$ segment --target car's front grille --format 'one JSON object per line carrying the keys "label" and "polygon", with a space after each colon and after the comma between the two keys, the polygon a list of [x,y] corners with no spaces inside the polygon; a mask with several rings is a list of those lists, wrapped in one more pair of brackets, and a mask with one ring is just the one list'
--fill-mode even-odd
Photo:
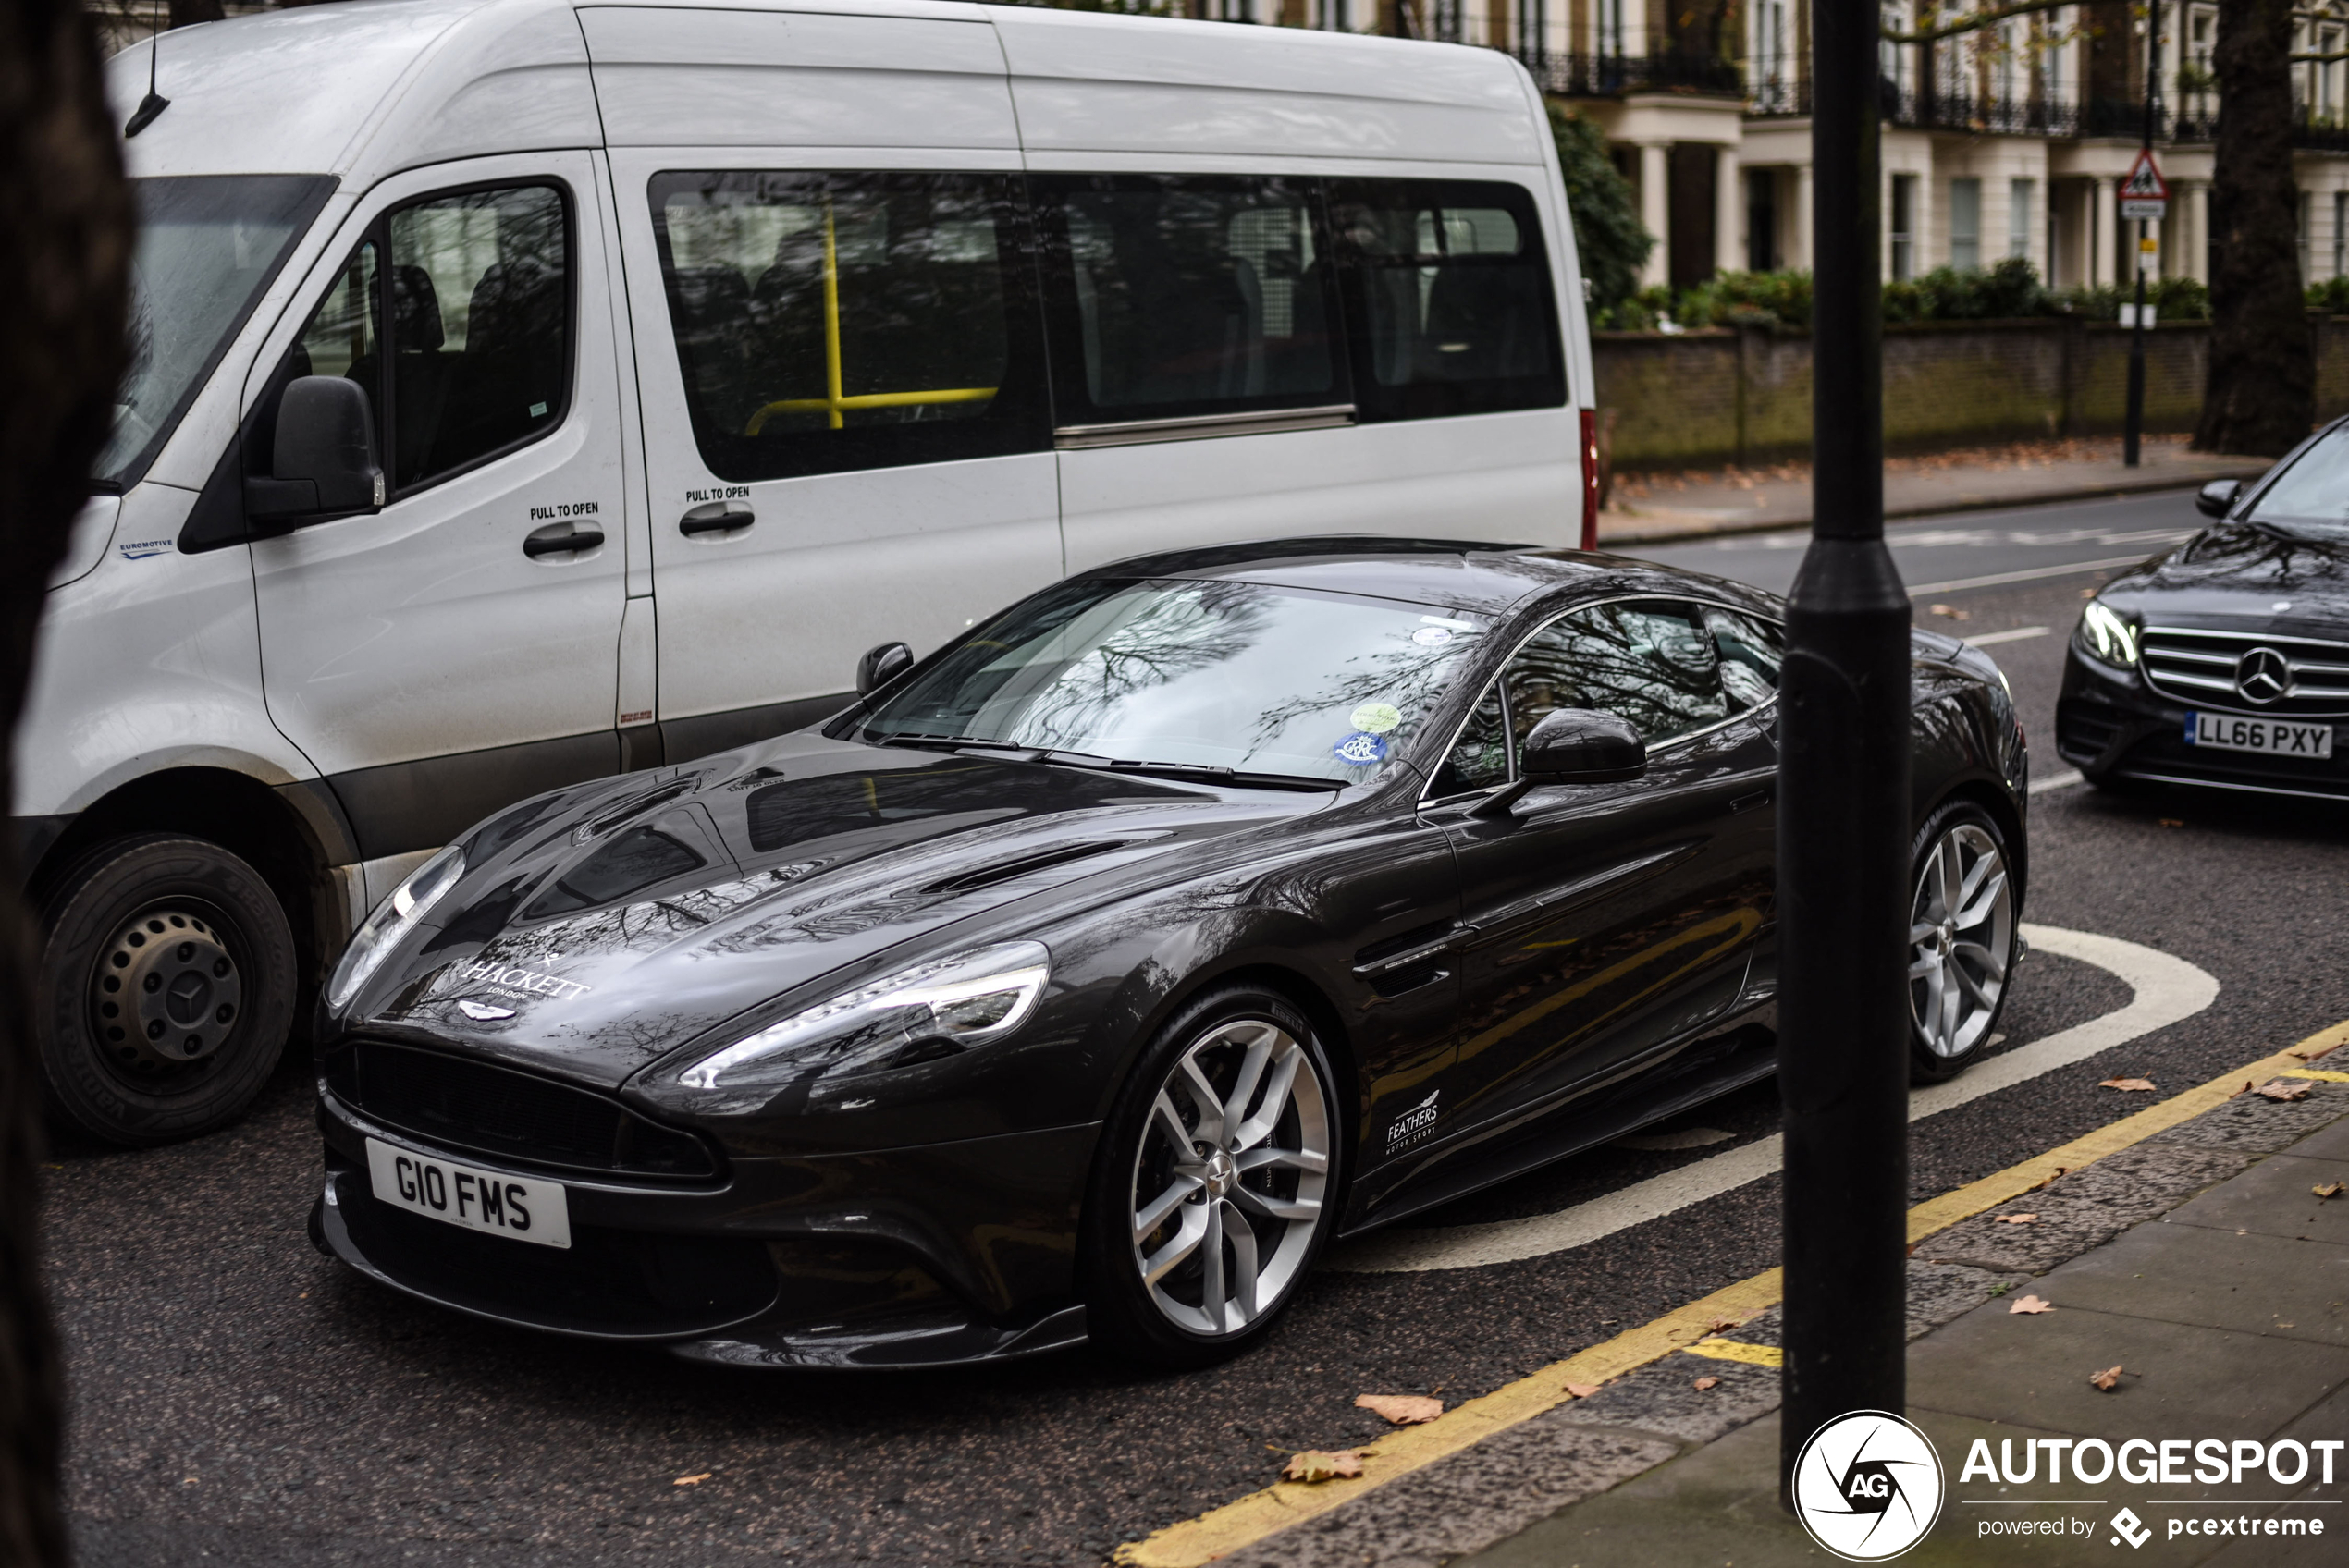
{"label": "car's front grille", "polygon": [[719,1173],[718,1161],[707,1147],[692,1135],[651,1121],[599,1094],[500,1067],[383,1042],[362,1041],[328,1059],[327,1086],[355,1109],[437,1145],[531,1163],[605,1174],[685,1180],[707,1179]]}
{"label": "car's front grille", "polygon": [[[2292,717],[2324,717],[2349,715],[2349,643],[2262,633],[2155,626],[2145,629],[2140,649],[2145,675],[2152,687],[2175,700],[2237,712]],[[2283,669],[2271,672],[2281,688],[2281,694],[2261,702],[2243,688],[2246,656],[2264,649],[2281,656]]]}

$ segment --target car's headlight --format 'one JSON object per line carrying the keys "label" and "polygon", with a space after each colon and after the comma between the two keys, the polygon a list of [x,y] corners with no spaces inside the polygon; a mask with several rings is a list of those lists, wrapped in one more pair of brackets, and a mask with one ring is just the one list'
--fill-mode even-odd
{"label": "car's headlight", "polygon": [[326,999],[329,1010],[338,1011],[348,1004],[383,960],[464,874],[464,859],[461,847],[450,846],[434,856],[401,883],[368,917],[348,946],[328,984]]}
{"label": "car's headlight", "polygon": [[1034,1012],[1050,974],[1050,953],[1040,943],[1022,940],[900,970],[781,1020],[711,1055],[682,1074],[679,1084],[693,1090],[783,1084],[805,1079],[844,1077],[905,1064],[1006,1037]]}
{"label": "car's headlight", "polygon": [[2085,650],[2099,661],[2117,668],[2135,668],[2139,660],[2138,629],[2133,622],[2099,600],[2091,600],[2082,613],[2081,634]]}

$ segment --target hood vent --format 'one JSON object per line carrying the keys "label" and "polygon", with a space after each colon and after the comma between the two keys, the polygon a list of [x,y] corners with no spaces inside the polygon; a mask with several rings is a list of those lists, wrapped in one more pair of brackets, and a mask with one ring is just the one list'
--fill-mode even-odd
{"label": "hood vent", "polygon": [[700,774],[695,774],[655,788],[626,800],[617,806],[582,825],[572,834],[573,845],[582,845],[603,836],[623,823],[680,797],[695,792],[701,785]]}
{"label": "hood vent", "polygon": [[1032,873],[1125,847],[1132,840],[1119,839],[1065,844],[969,870],[925,887],[921,891],[930,894],[959,894],[1002,884]]}

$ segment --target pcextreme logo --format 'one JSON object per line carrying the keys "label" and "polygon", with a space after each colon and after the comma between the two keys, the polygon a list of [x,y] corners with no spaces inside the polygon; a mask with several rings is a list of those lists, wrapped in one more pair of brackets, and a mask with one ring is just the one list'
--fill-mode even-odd
{"label": "pcextreme logo", "polygon": [[1923,1538],[1939,1515],[1944,1497],[1944,1475],[1937,1453],[1923,1431],[1898,1415],[1877,1411],[1858,1411],[1834,1419],[1814,1432],[1798,1457],[1790,1492],[1798,1519],[1821,1548],[1848,1562],[1875,1562],[1900,1556]]}

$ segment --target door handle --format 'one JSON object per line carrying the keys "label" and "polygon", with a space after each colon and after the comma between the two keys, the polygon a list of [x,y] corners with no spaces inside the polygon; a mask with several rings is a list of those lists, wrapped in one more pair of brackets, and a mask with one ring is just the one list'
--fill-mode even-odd
{"label": "door handle", "polygon": [[524,537],[523,547],[526,556],[535,558],[556,555],[567,555],[596,548],[605,544],[605,535],[602,531],[593,528],[581,528],[568,522],[559,522],[536,529]]}
{"label": "door handle", "polygon": [[695,507],[684,513],[679,523],[680,533],[689,537],[710,533],[722,533],[748,528],[755,521],[755,514],[747,508],[732,503],[715,502]]}

